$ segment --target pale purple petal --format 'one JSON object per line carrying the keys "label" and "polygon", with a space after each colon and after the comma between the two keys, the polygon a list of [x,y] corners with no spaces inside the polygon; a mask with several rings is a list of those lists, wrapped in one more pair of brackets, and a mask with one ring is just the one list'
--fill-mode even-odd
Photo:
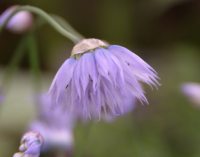
{"label": "pale purple petal", "polygon": [[157,80],[158,78],[157,74],[153,68],[151,67],[138,56],[132,52],[131,52],[127,49],[123,47],[115,45],[113,45],[108,48],[114,55],[122,60],[122,62],[121,62],[125,69],[126,68],[127,70],[131,70],[128,72],[138,78],[138,80],[148,84],[148,85],[152,85],[156,87],[159,84]]}

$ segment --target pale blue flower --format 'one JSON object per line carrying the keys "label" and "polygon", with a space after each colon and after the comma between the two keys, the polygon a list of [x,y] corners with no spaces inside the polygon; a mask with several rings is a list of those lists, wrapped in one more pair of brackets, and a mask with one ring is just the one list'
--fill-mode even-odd
{"label": "pale blue flower", "polygon": [[115,117],[125,113],[136,103],[132,103],[137,99],[142,103],[147,103],[147,101],[141,83],[144,83],[150,86],[156,86],[159,84],[157,80],[158,78],[157,74],[154,69],[133,52],[121,46],[115,45],[109,45],[106,43],[97,39],[85,39],[79,43],[73,48],[71,57],[65,61],[58,71],[49,90],[49,94],[55,106],[64,106],[74,114],[76,114],[85,119],[90,118],[99,118],[103,115],[107,115],[110,117]]}

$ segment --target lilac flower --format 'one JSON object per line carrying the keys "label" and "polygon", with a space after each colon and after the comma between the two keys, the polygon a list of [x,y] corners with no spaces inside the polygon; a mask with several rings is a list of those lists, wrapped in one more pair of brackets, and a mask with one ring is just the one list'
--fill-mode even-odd
{"label": "lilac flower", "polygon": [[145,83],[151,86],[156,86],[159,84],[157,80],[158,78],[157,74],[154,69],[138,56],[124,47],[116,45],[110,45],[98,39],[85,39],[73,47],[71,57],[65,61],[56,74],[49,90],[49,94],[52,100],[54,105],[60,106],[64,106],[74,114],[76,114],[85,119],[90,118],[99,118],[103,115],[107,115],[110,117],[115,117],[124,114],[131,108],[130,106],[134,105],[133,101],[136,99],[143,103],[147,103],[147,100],[144,94],[144,90],[142,88],[141,83]]}
{"label": "lilac flower", "polygon": [[[31,13],[27,11],[23,11],[19,12],[12,17],[8,23],[6,27],[9,30],[14,33],[21,33],[25,32],[30,29],[33,23],[33,18]],[[4,12],[2,14],[0,17],[0,25],[7,19],[16,8],[16,6],[13,6],[9,8]]]}
{"label": "lilac flower", "polygon": [[37,99],[38,115],[39,113],[37,120],[30,125],[29,129],[40,133],[44,140],[43,149],[41,149],[45,151],[48,150],[52,148],[56,148],[63,149],[61,148],[68,149],[72,149],[74,141],[73,134],[73,129],[75,122],[75,118],[69,113],[61,107],[53,108],[51,107],[53,106],[51,101],[47,95],[45,94],[41,94]]}
{"label": "lilac flower", "polygon": [[186,83],[181,86],[181,89],[183,93],[191,102],[197,106],[200,106],[200,84],[198,83],[190,82],[192,83]]}

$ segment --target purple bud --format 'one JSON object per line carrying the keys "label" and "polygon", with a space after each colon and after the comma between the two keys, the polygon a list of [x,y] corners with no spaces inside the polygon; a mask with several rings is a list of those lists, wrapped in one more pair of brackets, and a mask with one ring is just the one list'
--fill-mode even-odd
{"label": "purple bud", "polygon": [[44,141],[42,136],[37,132],[34,132],[33,131],[26,133],[22,138],[21,143],[21,147],[20,145],[19,150],[25,154],[36,155],[40,154],[40,152],[42,145]]}
{"label": "purple bud", "polygon": [[[31,13],[27,11],[21,11],[17,13],[11,18],[6,27],[7,29],[14,33],[20,33],[18,34],[25,32],[31,28],[33,23],[33,18]],[[11,6],[13,7],[9,7],[6,11],[4,11],[0,17],[0,25],[7,19],[16,8],[16,6]]]}

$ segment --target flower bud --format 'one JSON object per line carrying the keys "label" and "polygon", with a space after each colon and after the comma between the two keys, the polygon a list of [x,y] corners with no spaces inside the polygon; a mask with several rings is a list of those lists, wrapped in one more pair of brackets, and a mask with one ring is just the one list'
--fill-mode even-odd
{"label": "flower bud", "polygon": [[[31,13],[27,11],[21,11],[17,13],[9,20],[9,21],[6,27],[9,30],[14,33],[15,33],[19,34],[27,31],[32,27],[33,21],[33,17]],[[13,7],[9,7],[6,11],[4,11],[0,17],[0,25],[2,25],[5,21],[11,14],[12,14],[13,10],[14,12],[17,6],[11,6]]]}
{"label": "flower bud", "polygon": [[19,148],[20,151],[26,153],[24,154],[28,154],[35,155],[40,154],[41,147],[43,143],[43,139],[41,135],[37,132],[29,132],[27,133],[22,137],[21,144]]}

